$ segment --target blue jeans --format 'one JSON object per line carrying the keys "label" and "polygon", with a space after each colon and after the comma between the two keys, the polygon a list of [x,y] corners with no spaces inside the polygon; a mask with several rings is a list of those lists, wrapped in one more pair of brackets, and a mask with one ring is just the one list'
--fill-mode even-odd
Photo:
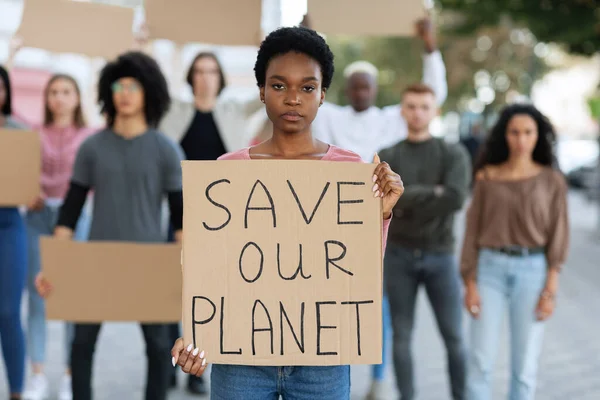
{"label": "blue jeans", "polygon": [[382,343],[382,363],[373,365],[372,370],[372,377],[374,381],[383,381],[385,378],[385,372],[387,364],[388,342],[391,332],[391,318],[388,297],[384,294],[382,301],[382,320],[383,324],[382,329],[383,338]]}
{"label": "blue jeans", "polygon": [[25,368],[25,340],[20,317],[22,293],[25,285],[27,262],[26,239],[25,226],[22,218],[17,208],[0,208],[0,338],[3,354],[8,376],[9,388],[11,393],[22,393]]}
{"label": "blue jeans", "polygon": [[[52,235],[58,218],[60,207],[46,205],[39,211],[28,211],[26,217],[28,248],[28,302],[29,306],[28,315],[28,351],[32,363],[41,364],[45,363],[46,333],[45,301],[39,296],[35,287],[35,278],[40,271],[40,247],[39,242],[40,236]],[[91,218],[84,208],[78,221],[74,235],[74,239],[78,241],[87,241]],[[69,364],[70,351],[73,334],[73,326],[70,322],[65,325],[65,365]]]}
{"label": "blue jeans", "polygon": [[503,318],[508,308],[510,332],[511,378],[509,400],[530,400],[534,399],[538,363],[543,342],[544,324],[536,320],[535,310],[547,275],[547,267],[545,256],[541,254],[524,257],[514,257],[482,249],[479,257],[477,281],[481,302],[481,312],[479,318],[471,320],[471,347],[468,364],[467,392],[469,400],[486,400],[491,398],[491,376],[499,342]]}
{"label": "blue jeans", "polygon": [[316,399],[339,400],[348,400],[350,396],[350,366],[306,366],[292,367],[248,366],[213,364],[211,374],[211,400],[278,400],[280,395],[283,400],[312,400]]}
{"label": "blue jeans", "polygon": [[433,252],[404,248],[388,242],[384,263],[384,280],[390,305],[393,333],[393,352],[396,381],[403,400],[412,400],[415,396],[411,346],[416,300],[420,284],[424,285],[447,351],[447,366],[450,378],[452,396],[454,400],[463,400],[466,375],[466,350],[464,344],[462,328],[462,299],[459,272],[453,254]]}

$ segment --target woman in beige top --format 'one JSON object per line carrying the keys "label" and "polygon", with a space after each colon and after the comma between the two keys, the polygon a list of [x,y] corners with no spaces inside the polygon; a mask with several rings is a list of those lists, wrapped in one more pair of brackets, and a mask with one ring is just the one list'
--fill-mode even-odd
{"label": "woman in beige top", "polygon": [[567,185],[560,171],[554,168],[553,143],[555,135],[551,122],[533,106],[519,104],[506,107],[491,132],[475,170],[476,179],[472,201],[467,214],[467,224],[462,253],[461,270],[466,289],[465,304],[473,319],[471,325],[471,349],[468,363],[467,400],[486,400],[491,398],[491,374],[496,355],[504,312],[508,309],[510,330],[511,378],[509,398],[513,400],[530,400],[534,398],[538,362],[542,345],[544,323],[553,313],[560,269],[567,255],[568,241]]}

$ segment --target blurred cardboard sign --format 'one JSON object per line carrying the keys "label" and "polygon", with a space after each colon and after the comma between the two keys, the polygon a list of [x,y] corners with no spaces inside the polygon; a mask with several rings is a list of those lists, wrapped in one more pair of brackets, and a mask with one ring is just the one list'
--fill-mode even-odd
{"label": "blurred cardboard sign", "polygon": [[136,321],[150,323],[178,322],[181,318],[181,247],[173,244],[147,244],[116,242],[80,242],[44,237],[41,241],[42,268],[44,275],[53,286],[53,290],[46,303],[48,319],[87,323],[107,321]]}
{"label": "blurred cardboard sign", "polygon": [[426,16],[423,0],[308,0],[308,13],[312,29],[327,35],[353,35],[376,36],[415,36],[415,21]]}
{"label": "blurred cardboard sign", "polygon": [[209,353],[211,363],[253,365],[336,365],[381,363],[382,351],[381,314],[382,284],[382,232],[381,201],[373,197],[371,189],[374,165],[344,162],[308,161],[187,161],[183,161],[184,213],[183,273],[183,323],[185,343],[191,343]]}
{"label": "blurred cardboard sign", "polygon": [[151,39],[167,39],[180,44],[194,42],[221,45],[241,46],[245,45],[254,46],[259,45],[262,38],[261,23],[262,0],[145,0],[146,19]]}
{"label": "blurred cardboard sign", "polygon": [[39,133],[32,131],[13,129],[0,129],[0,207],[11,206],[19,206],[28,204],[36,198],[40,192],[41,158],[41,147]]}
{"label": "blurred cardboard sign", "polygon": [[38,48],[58,53],[75,53],[89,56],[110,59],[131,48],[134,42],[133,27],[134,10],[129,8],[86,2],[66,0],[25,0],[23,17],[17,34],[22,37],[24,46]]}

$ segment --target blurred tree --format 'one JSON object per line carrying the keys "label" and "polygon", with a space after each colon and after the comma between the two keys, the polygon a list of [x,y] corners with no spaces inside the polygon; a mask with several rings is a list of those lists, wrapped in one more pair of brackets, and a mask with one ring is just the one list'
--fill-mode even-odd
{"label": "blurred tree", "polygon": [[455,19],[456,23],[449,27],[455,33],[470,35],[477,31],[483,26],[496,26],[502,18],[507,16],[517,23],[529,29],[539,41],[548,43],[553,42],[564,45],[566,50],[572,53],[590,55],[600,51],[600,2],[596,0],[436,0],[443,11],[455,11],[459,17]]}
{"label": "blurred tree", "polygon": [[[507,19],[496,26],[481,28],[474,34],[468,36],[443,34],[438,36],[438,43],[446,64],[449,93],[443,110],[471,111],[478,113],[487,112],[502,104],[517,94],[528,95],[535,80],[539,78],[547,69],[540,50],[535,51],[537,44],[532,34],[525,30],[517,29]],[[362,59],[372,62],[380,69],[379,83],[380,87],[377,104],[381,106],[398,103],[403,88],[422,79],[422,63],[423,45],[419,40],[410,38],[364,38],[335,36],[327,39],[335,55],[336,74],[328,95],[328,100],[340,104],[347,104],[344,92],[344,80],[342,71],[351,62]],[[443,24],[448,19],[441,19]]]}

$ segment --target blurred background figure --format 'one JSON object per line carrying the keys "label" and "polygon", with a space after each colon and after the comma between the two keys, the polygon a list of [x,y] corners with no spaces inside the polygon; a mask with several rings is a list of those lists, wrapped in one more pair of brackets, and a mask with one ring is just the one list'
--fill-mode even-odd
{"label": "blurred background figure", "polygon": [[462,308],[460,279],[455,256],[454,217],[461,209],[468,193],[468,187],[471,177],[471,169],[467,152],[460,144],[447,143],[442,139],[434,138],[430,131],[430,125],[437,112],[435,94],[431,87],[421,84],[410,85],[403,93],[402,114],[408,126],[408,137],[392,147],[381,150],[381,160],[386,162],[403,177],[405,192],[394,208],[394,220],[390,228],[387,248],[384,260],[384,280],[390,305],[393,333],[393,352],[396,381],[402,400],[412,400],[416,397],[412,350],[412,338],[417,297],[420,286],[424,286],[446,349],[447,357],[447,367],[451,390],[451,397],[455,400],[464,400],[466,351],[462,331]]}
{"label": "blurred background figure", "polygon": [[[19,399],[23,388],[25,368],[25,340],[21,322],[21,300],[27,272],[27,246],[25,225],[17,207],[0,207],[0,338],[5,367],[7,371],[10,400]],[[12,118],[12,101],[11,84],[7,70],[0,65],[0,128],[20,129],[25,127]]]}
{"label": "blurred background figure", "polygon": [[505,108],[492,130],[476,167],[476,180],[473,198],[467,214],[465,238],[462,253],[461,268],[466,290],[465,305],[472,317],[467,388],[467,400],[491,400],[492,369],[495,363],[503,317],[507,309],[510,332],[511,375],[509,398],[517,400],[534,400],[539,358],[541,353],[545,321],[553,315],[558,287],[559,272],[565,262],[569,245],[569,229],[567,199],[567,186],[563,175],[555,168],[553,152],[554,128],[546,117],[531,105],[513,105]]}
{"label": "blurred background figure", "polygon": [[[42,189],[40,197],[32,201],[28,208],[26,218],[28,247],[28,352],[32,365],[33,374],[23,395],[25,400],[44,400],[49,396],[50,388],[44,369],[46,357],[46,321],[44,300],[40,297],[35,288],[35,278],[41,269],[39,240],[41,236],[52,235],[59,211],[69,186],[76,155],[79,147],[95,130],[87,127],[81,106],[80,91],[77,82],[70,75],[56,74],[50,79],[44,92],[45,96],[44,122],[42,126],[33,126],[40,134],[42,146]],[[59,387],[58,400],[68,400],[72,399],[69,362],[73,325],[67,322],[65,329],[65,374]],[[90,213],[85,209],[78,221],[74,239],[80,241],[86,241],[90,224]]]}

